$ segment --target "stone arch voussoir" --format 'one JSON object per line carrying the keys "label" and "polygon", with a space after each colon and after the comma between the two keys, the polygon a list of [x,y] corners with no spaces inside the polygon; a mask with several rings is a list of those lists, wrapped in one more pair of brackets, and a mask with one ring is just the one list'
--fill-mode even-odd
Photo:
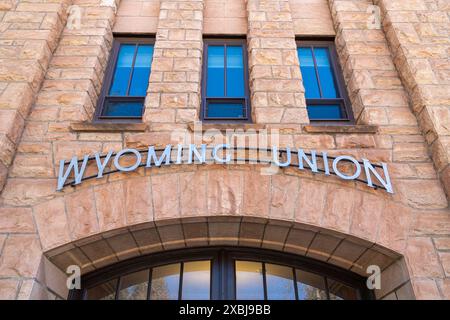
{"label": "stone arch voussoir", "polygon": [[[140,174],[111,176],[103,183],[97,180],[65,192],[59,196],[34,206],[33,211],[37,223],[45,257],[60,270],[64,271],[69,265],[76,264],[85,273],[137,256],[161,251],[191,247],[223,245],[258,247],[288,252],[321,260],[366,276],[368,265],[376,264],[385,272],[392,270],[402,274],[401,279],[403,285],[408,282],[409,276],[402,257],[406,244],[409,226],[413,216],[408,208],[390,199],[380,190],[372,190],[354,183],[340,182],[336,179],[305,174],[299,175],[288,170],[275,175],[262,175],[258,168],[213,166],[205,170],[199,168],[191,171],[175,170],[171,168],[162,168],[151,175]],[[54,217],[46,220],[42,216]]]}

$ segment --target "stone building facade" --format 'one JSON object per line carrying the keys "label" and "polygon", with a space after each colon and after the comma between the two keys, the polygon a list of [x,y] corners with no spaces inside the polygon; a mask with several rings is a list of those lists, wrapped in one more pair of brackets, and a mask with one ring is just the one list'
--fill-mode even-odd
{"label": "stone building facade", "polygon": [[[55,0],[0,0],[0,299],[67,299],[66,267],[79,264],[82,275],[130,258],[174,249],[220,245],[264,248],[309,257],[366,276],[366,267],[373,264],[381,266],[381,288],[374,291],[378,299],[450,299],[450,1],[444,0]],[[180,143],[180,139],[200,135],[200,143],[221,143],[225,129],[235,130],[236,140],[248,130],[277,130],[281,147],[327,150],[330,155],[348,154],[389,165],[394,194],[372,189],[361,183],[285,168],[272,175],[261,175],[261,165],[185,165],[138,169],[128,173],[116,173],[56,191],[60,161],[95,153]],[[246,38],[251,123],[203,123],[201,130],[196,130],[201,117],[204,38]],[[146,37],[155,39],[149,82],[142,122],[114,123],[93,121],[115,37]],[[316,123],[309,121],[296,39],[333,39],[355,122],[349,124]],[[216,134],[203,134],[210,129],[216,129]]]}

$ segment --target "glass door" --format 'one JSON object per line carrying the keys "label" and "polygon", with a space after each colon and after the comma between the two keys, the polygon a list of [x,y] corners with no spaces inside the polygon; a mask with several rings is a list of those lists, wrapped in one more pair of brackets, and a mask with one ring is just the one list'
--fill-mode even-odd
{"label": "glass door", "polygon": [[75,290],[71,294],[71,298],[114,300],[243,300],[334,300],[370,298],[371,294],[364,287],[365,279],[357,275],[330,265],[303,257],[266,250],[247,248],[217,247],[219,248],[203,248],[191,249],[142,257],[120,262],[117,266],[109,266],[105,271],[99,270],[85,276],[82,280],[83,290]]}

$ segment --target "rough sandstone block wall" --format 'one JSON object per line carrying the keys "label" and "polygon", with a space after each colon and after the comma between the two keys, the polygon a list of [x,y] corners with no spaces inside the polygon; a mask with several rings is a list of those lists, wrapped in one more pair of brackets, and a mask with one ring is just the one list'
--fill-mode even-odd
{"label": "rough sandstone block wall", "polygon": [[121,33],[130,34],[155,34],[157,26],[160,7],[160,0],[122,0],[117,10],[117,15],[113,31],[119,34]]}
{"label": "rough sandstone block wall", "polygon": [[328,4],[328,0],[289,0],[292,18],[294,25],[294,30],[296,35],[309,36],[335,36],[335,31],[331,14]]}
{"label": "rough sandstone block wall", "polygon": [[[252,107],[255,125],[280,128],[280,144],[329,151],[331,155],[348,154],[388,163],[395,192],[392,196],[356,183],[287,169],[274,176],[261,176],[255,166],[181,166],[141,170],[128,174],[114,174],[102,179],[85,181],[82,185],[56,193],[56,174],[59,160],[82,154],[172,142],[172,131],[188,129],[190,122],[199,120],[202,40],[209,1],[157,0],[159,8],[154,57],[144,116],[147,132],[137,133],[116,130],[83,132],[71,129],[71,122],[91,121],[111,46],[112,29],[119,33],[128,29],[117,22],[114,8],[101,5],[101,0],[76,0],[73,4],[82,8],[81,28],[65,26],[60,38],[54,35],[48,40],[54,42],[55,53],[49,56],[48,69],[30,114],[25,121],[25,128],[4,189],[0,197],[0,298],[66,298],[46,281],[55,277],[43,255],[55,262],[79,262],[88,266],[85,272],[134,255],[187,245],[188,240],[179,239],[184,233],[179,225],[168,225],[165,219],[194,217],[198,221],[221,219],[228,221],[260,218],[269,226],[273,220],[270,243],[284,244],[286,238],[276,223],[292,226],[299,223],[356,239],[371,246],[403,256],[411,279],[378,297],[383,298],[401,298],[413,294],[418,298],[450,298],[450,221],[447,200],[408,99],[408,87],[399,80],[401,72],[391,56],[389,37],[380,29],[372,29],[366,24],[371,15],[367,10],[372,0],[328,0],[329,9],[339,57],[358,124],[377,125],[378,132],[343,133],[339,131],[309,132],[302,84],[295,47],[295,36],[330,33],[329,23],[321,32],[318,22],[312,23],[314,31],[310,31],[305,20],[293,6],[311,4],[311,17],[324,17],[323,1],[303,0],[246,1],[246,13]],[[121,228],[138,232],[141,223],[156,224],[160,230],[160,236],[151,249],[120,233]],[[6,52],[3,47],[27,42],[28,30],[19,33],[23,40],[0,42],[0,55]],[[325,241],[314,245],[319,257],[331,257]],[[16,11],[17,2],[9,1],[0,13],[3,22],[7,14]],[[15,24],[16,29],[26,28],[34,14]],[[396,264],[384,271],[396,277]],[[0,65],[8,67],[14,59]],[[118,6],[119,17],[125,10]],[[148,14],[150,26],[154,18]],[[215,226],[211,230],[223,230]]]}
{"label": "rough sandstone block wall", "polygon": [[151,131],[171,131],[179,124],[181,128],[187,128],[186,124],[198,120],[200,107],[200,82],[202,66],[201,62],[203,49],[202,39],[203,13],[204,3],[200,0],[191,1],[185,0],[175,1],[161,0],[160,11],[149,86],[145,107],[144,121],[148,123]]}
{"label": "rough sandstone block wall", "polygon": [[234,35],[246,35],[248,22],[247,24],[246,5],[244,0],[205,0],[204,3],[205,8],[204,11],[204,19],[203,34],[208,35],[220,34],[227,35],[227,34]]}
{"label": "rough sandstone block wall", "polygon": [[48,2],[44,1],[27,1],[7,0],[0,2],[0,150],[0,191],[2,190],[18,144],[32,104],[39,90],[51,56],[58,43],[58,37],[65,23],[67,15],[66,11],[69,1]]}
{"label": "rough sandstone block wall", "polygon": [[262,1],[254,0],[247,0],[247,12],[249,24],[247,37],[248,41],[251,101],[253,121],[266,124],[302,124],[309,122],[307,114],[299,65],[296,48],[295,37],[289,1],[285,0]]}
{"label": "rough sandstone block wall", "polygon": [[409,1],[393,0],[379,0],[375,1],[382,9],[383,25],[394,61],[410,98],[411,106],[425,136],[433,160],[441,180],[446,190],[448,199],[450,196],[450,65],[449,61],[450,47],[450,2],[443,0],[413,0]]}
{"label": "rough sandstone block wall", "polygon": [[[54,156],[60,157],[69,150],[93,150],[99,143],[82,143],[90,138],[70,132],[70,122],[90,119],[94,110],[108,56],[112,38],[112,20],[115,16],[113,7],[100,6],[101,0],[93,0],[42,2],[21,0],[16,2],[7,12],[0,11],[0,15],[3,19],[4,32],[0,33],[3,54],[9,52],[11,56],[0,63],[1,75],[5,81],[4,91],[0,103],[9,112],[19,112],[15,119],[23,119],[17,122],[5,118],[0,125],[9,130],[14,130],[21,143],[14,141],[18,146],[13,165],[9,171],[10,178],[17,179],[18,185],[11,185],[11,190],[28,193],[27,198],[32,198],[41,191],[53,189],[54,176]],[[42,266],[40,254],[41,246],[31,212],[26,208],[7,209],[1,213],[1,243],[5,243],[2,260],[5,266],[5,255],[17,256],[21,265],[17,271],[13,267],[3,267],[1,273],[8,280],[1,280],[11,291],[0,290],[8,298],[29,298],[32,292],[34,297],[48,298],[55,295],[44,291],[38,280],[38,269]],[[42,213],[44,221],[58,218],[61,213],[59,205],[51,211]],[[12,150],[3,160],[11,162],[15,149],[6,146],[3,150]],[[56,229],[43,231],[49,234],[61,235]],[[28,112],[34,100],[34,92],[36,96],[32,110]],[[4,143],[11,143],[7,134]],[[7,230],[11,233],[7,237],[3,232]],[[79,15],[81,24],[76,23]],[[21,136],[22,130],[25,121],[25,128]]]}
{"label": "rough sandstone block wall", "polygon": [[[389,49],[389,43],[383,30],[371,27],[373,17],[372,10],[368,10],[373,1],[357,1],[329,0],[330,8],[332,13],[336,32],[336,45],[357,124],[377,124],[379,133],[374,136],[376,148],[380,148],[376,154],[382,157],[382,153],[389,158],[390,165],[398,179],[399,197],[406,199],[411,206],[419,209],[416,217],[398,212],[390,216],[385,215],[384,219],[407,219],[398,223],[412,222],[405,244],[406,248],[406,256],[415,294],[419,298],[430,298],[442,294],[448,297],[449,275],[444,272],[448,267],[443,256],[448,256],[434,244],[438,241],[442,241],[441,237],[448,240],[448,224],[449,218],[445,195],[427,151],[425,138],[417,123],[417,119],[412,112],[408,95],[401,81]],[[442,269],[429,265],[423,268],[414,266],[414,261],[425,260],[424,256],[435,261],[441,261]],[[363,135],[351,136],[341,137],[346,145],[352,140],[363,146]],[[433,212],[432,207],[444,210]],[[428,221],[427,226],[421,225],[424,220]],[[441,204],[435,207],[438,197]],[[389,144],[388,150],[381,150]],[[426,196],[423,190],[429,190]]]}
{"label": "rough sandstone block wall", "polygon": [[52,168],[59,157],[68,152],[74,152],[78,154],[84,151],[90,151],[97,147],[102,147],[97,143],[87,142],[93,137],[89,134],[82,134],[78,135],[70,130],[70,122],[92,120],[99,93],[112,41],[112,24],[114,17],[114,8],[106,6],[99,6],[100,1],[74,1],[71,10],[76,9],[76,14],[81,14],[81,25],[67,25],[63,31],[57,48],[50,63],[43,83],[32,111],[27,120],[26,128],[22,137],[22,143],[10,173],[10,177],[22,177],[39,178],[42,186],[51,185],[55,172]]}

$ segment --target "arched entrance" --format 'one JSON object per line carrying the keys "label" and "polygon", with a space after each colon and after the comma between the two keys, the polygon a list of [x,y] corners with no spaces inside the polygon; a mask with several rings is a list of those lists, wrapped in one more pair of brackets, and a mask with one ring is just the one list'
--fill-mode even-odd
{"label": "arched entrance", "polygon": [[[129,259],[174,250],[223,246],[265,249],[312,259],[349,271],[365,278],[369,276],[367,267],[374,266],[381,271],[382,289],[374,291],[377,299],[398,298],[415,298],[408,273],[413,265],[406,252],[414,211],[390,195],[347,182],[287,169],[275,175],[262,175],[257,166],[251,168],[211,165],[188,171],[183,166],[154,168],[147,172],[135,172],[132,176],[123,174],[111,175],[105,180],[91,180],[80,186],[66,189],[60,194],[43,197],[32,209],[35,215],[44,259],[61,273],[61,290],[53,290],[43,279],[38,285],[62,298],[68,297],[65,281],[67,266],[80,266],[82,277],[90,273]],[[45,279],[55,278],[53,274]]]}
{"label": "arched entrance", "polygon": [[[209,274],[210,281],[197,296],[209,299],[269,299],[281,296],[296,299],[308,297],[354,299],[383,298],[408,283],[409,277],[400,255],[373,243],[349,235],[304,224],[255,217],[215,216],[165,220],[132,226],[89,237],[62,247],[56,248],[46,253],[49,261],[63,271],[70,265],[79,265],[82,271],[82,290],[67,297],[72,298],[124,298],[138,284],[147,288],[147,292],[140,294],[141,299],[167,297],[173,299],[196,298],[195,290],[183,290],[183,272],[193,275]],[[367,272],[369,265],[378,267],[384,280],[382,289],[371,293],[366,286],[366,278],[372,274]],[[260,280],[259,291],[255,287],[249,292],[258,292],[259,296],[246,297],[244,293],[249,291],[244,284],[239,292],[239,273]],[[160,285],[164,274],[170,277],[173,289],[165,293],[151,291],[154,270]],[[279,287],[279,283],[283,283],[284,289],[272,289]]]}
{"label": "arched entrance", "polygon": [[365,278],[353,272],[313,259],[266,249],[246,248],[248,247],[214,247],[197,248],[173,250],[126,260],[90,273],[83,277],[82,290],[72,290],[69,295],[69,299],[110,300],[208,300],[229,299],[246,300],[314,300],[371,299],[375,294],[367,288]]}

